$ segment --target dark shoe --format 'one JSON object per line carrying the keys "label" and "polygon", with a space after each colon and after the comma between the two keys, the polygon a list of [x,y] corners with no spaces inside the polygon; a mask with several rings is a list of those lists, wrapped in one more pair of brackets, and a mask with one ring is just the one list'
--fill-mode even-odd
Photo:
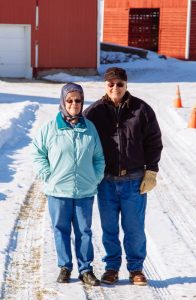
{"label": "dark shoe", "polygon": [[57,280],[58,283],[68,283],[70,280],[71,271],[64,267],[62,267],[58,277]]}
{"label": "dark shoe", "polygon": [[135,285],[138,285],[143,286],[147,285],[147,280],[145,276],[142,271],[131,271],[130,274],[129,278],[131,283]]}
{"label": "dark shoe", "polygon": [[88,285],[95,286],[99,286],[100,284],[100,282],[96,277],[92,271],[88,271],[84,273],[79,275],[79,279],[84,283]]}
{"label": "dark shoe", "polygon": [[102,283],[111,284],[113,284],[118,281],[118,271],[110,269],[111,270],[106,270],[104,274],[102,275],[101,280]]}

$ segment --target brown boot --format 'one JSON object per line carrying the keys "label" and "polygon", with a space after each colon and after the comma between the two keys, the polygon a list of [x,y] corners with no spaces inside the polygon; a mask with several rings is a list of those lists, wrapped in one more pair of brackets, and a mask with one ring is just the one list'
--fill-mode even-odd
{"label": "brown boot", "polygon": [[128,274],[130,274],[129,277],[131,283],[135,285],[138,285],[143,286],[147,285],[147,280],[145,276],[142,271],[132,271]]}
{"label": "brown boot", "polygon": [[70,280],[71,271],[64,267],[61,268],[58,278],[57,277],[57,282],[59,283],[68,283]]}
{"label": "brown boot", "polygon": [[93,272],[94,271],[88,271],[82,274],[80,274],[78,278],[85,284],[92,286],[99,286],[100,284],[100,282],[96,277]]}
{"label": "brown boot", "polygon": [[104,274],[102,275],[101,280],[102,283],[111,284],[113,284],[118,281],[118,271],[110,269],[111,270],[106,270]]}

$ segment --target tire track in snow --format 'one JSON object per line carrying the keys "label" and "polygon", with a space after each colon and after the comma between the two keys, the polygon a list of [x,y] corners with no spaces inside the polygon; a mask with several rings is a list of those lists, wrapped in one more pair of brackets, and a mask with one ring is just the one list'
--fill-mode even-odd
{"label": "tire track in snow", "polygon": [[162,178],[162,185],[159,185],[155,190],[158,199],[161,199],[160,204],[167,213],[172,223],[173,223],[184,242],[192,254],[196,257],[196,251],[195,247],[196,241],[196,235],[195,237],[196,227],[195,217],[196,211],[195,201],[196,195],[196,190],[193,177],[189,175],[191,171],[196,173],[196,158],[191,151],[187,152],[187,147],[186,142],[178,135],[176,138],[176,128],[173,129],[172,120],[167,112],[161,119],[163,130],[164,128],[163,135],[166,146],[163,152],[163,156],[160,165],[160,174]]}
{"label": "tire track in snow", "polygon": [[149,245],[150,245],[147,257],[146,258],[144,265],[144,270],[148,278],[150,278],[149,283],[155,295],[155,299],[158,300],[174,300],[171,293],[169,288],[166,286],[164,278],[167,278],[165,274],[166,274],[165,269],[156,247],[155,246],[154,242],[149,234],[147,232],[147,240]]}
{"label": "tire track in snow", "polygon": [[42,300],[41,273],[41,263],[43,243],[43,226],[45,206],[46,200],[44,195],[40,191],[39,183],[36,180],[32,185],[27,194],[24,202],[21,207],[19,215],[12,236],[17,236],[16,247],[13,252],[11,243],[8,248],[7,253],[10,262],[7,266],[3,294],[8,299],[38,299]]}
{"label": "tire track in snow", "polygon": [[[186,206],[187,199],[184,196],[183,191],[177,186],[175,182],[172,182],[172,189],[167,189],[166,191],[159,185],[154,192],[156,195],[157,199],[161,199],[160,204],[162,208],[167,214],[171,222],[176,229],[179,235],[186,245],[189,250],[196,259],[196,251],[195,247],[196,243],[196,234],[195,236],[196,229],[196,225],[192,216],[190,216],[195,214],[194,209],[190,210]],[[169,181],[167,172],[165,172],[163,167],[160,173],[161,173],[163,177],[162,181],[165,182],[164,186],[169,186],[168,180]],[[173,165],[173,171],[175,169]]]}
{"label": "tire track in snow", "polygon": [[[195,197],[192,202],[186,195],[186,190],[190,190],[195,196],[196,194],[195,182],[196,178],[196,154],[195,147],[194,151],[189,150],[189,146],[185,138],[180,133],[186,130],[191,130],[186,128],[182,128],[178,129],[173,125],[174,119],[170,115],[170,110],[164,107],[164,111],[166,109],[168,110],[162,115],[161,110],[162,106],[159,100],[160,106],[157,107],[160,117],[160,123],[162,128],[164,145],[163,151],[163,155],[167,156],[162,158],[160,164],[160,169],[162,169],[162,165],[165,172],[171,170],[171,172],[169,175],[170,179],[174,179],[173,180],[172,184],[175,184],[183,195],[186,200],[183,205],[185,207],[190,211],[190,204],[196,210],[195,201]],[[177,115],[176,118],[178,119],[181,117]],[[164,161],[167,160],[167,163]]]}
{"label": "tire track in snow", "polygon": [[[195,185],[196,175],[196,151],[189,150],[188,143],[181,133],[182,132],[190,129],[184,128],[178,128],[172,124],[176,121],[177,125],[182,122],[181,118],[175,111],[175,114],[171,114],[171,108],[164,106],[160,99],[157,99],[153,102],[159,115],[159,119],[162,130],[164,145],[162,157],[160,164],[160,175],[162,179],[162,184],[158,185],[156,189],[152,192],[156,193],[157,199],[161,199],[160,204],[163,210],[166,211],[169,218],[178,233],[183,240],[190,252],[196,257],[196,251],[195,247],[196,241],[196,221],[195,223],[196,207],[195,199],[196,197],[196,189]],[[164,114],[162,113],[164,109]]]}
{"label": "tire track in snow", "polygon": [[[161,113],[162,107],[160,100],[158,110],[160,114],[160,124],[162,128],[164,146],[163,153],[160,165],[160,183],[152,193],[154,198],[153,201],[158,201],[161,210],[169,220],[171,229],[175,235],[175,243],[174,247],[171,246],[169,251],[176,249],[177,251],[177,257],[175,257],[176,253],[174,252],[173,262],[171,259],[169,264],[172,264],[184,265],[183,273],[178,277],[177,272],[172,281],[181,286],[178,286],[179,297],[185,297],[183,290],[182,283],[192,283],[192,277],[187,276],[183,277],[182,274],[191,274],[194,269],[193,265],[196,257],[196,238],[195,234],[196,230],[195,215],[195,207],[196,190],[195,186],[196,172],[196,164],[195,149],[188,147],[188,143],[182,135],[188,135],[185,128],[177,128],[173,124],[175,117],[173,118],[166,112],[163,114]],[[171,276],[164,276],[163,286],[169,286],[172,282]],[[169,270],[163,274],[171,274],[172,269],[169,265]],[[175,293],[175,287],[173,286],[170,291]],[[162,253],[164,258],[167,260],[165,253]],[[184,259],[183,264],[180,260],[180,257]],[[178,248],[175,248],[178,240]],[[161,260],[157,260],[159,265]],[[179,118],[178,114],[176,118]]]}
{"label": "tire track in snow", "polygon": [[[160,292],[166,292],[165,287],[170,294],[170,297],[165,294],[166,298],[163,297],[163,299],[176,299],[176,290],[179,294],[179,298],[184,297],[186,298],[186,288],[189,289],[189,295],[191,294],[190,287],[186,285],[195,282],[191,275],[194,271],[194,267],[196,255],[195,248],[196,240],[189,223],[185,220],[189,217],[184,215],[180,209],[181,207],[175,200],[175,194],[169,192],[170,190],[165,191],[164,187],[158,186],[152,193],[151,201],[155,202],[158,210],[158,206],[161,213],[160,221],[162,225],[157,225],[161,235],[165,224],[168,231],[168,238],[164,238],[163,244],[160,249],[161,251],[161,257],[159,254],[159,242],[157,248],[150,237],[147,238],[149,246],[148,256],[146,262],[152,263],[151,261],[155,262],[159,270],[158,276],[155,276],[156,280],[154,283],[154,275],[153,278],[152,286]],[[146,263],[145,268],[146,274],[148,274],[148,270],[146,270]],[[176,269],[172,269],[174,265]],[[167,245],[165,242],[167,239]],[[172,256],[170,255],[172,250]],[[174,298],[173,297],[174,292]]]}
{"label": "tire track in snow", "polygon": [[[7,272],[7,276],[5,282],[5,291],[6,299],[43,299],[47,294],[47,299],[62,299],[66,294],[59,293],[58,289],[49,289],[43,286],[41,277],[41,273],[43,234],[40,230],[43,226],[45,203],[45,199],[39,190],[40,188],[38,183],[34,183],[31,188],[21,209],[14,231],[18,231],[17,245],[15,253],[8,253],[12,258],[12,262],[8,265]],[[160,291],[160,286],[156,287],[156,285],[145,287],[137,287],[129,284],[128,277],[128,273],[125,267],[122,266],[120,273],[120,279],[119,284],[109,286],[105,285],[93,288],[82,285],[81,286],[88,300],[119,300],[142,299],[144,292],[146,299],[171,299],[167,290],[162,287]],[[101,262],[101,258],[104,254],[100,236],[99,227],[94,228],[95,234],[93,237],[95,252],[94,268],[96,275],[100,278],[103,272],[103,266]],[[161,279],[153,264],[153,263],[146,260],[145,271],[149,278],[158,279]]]}

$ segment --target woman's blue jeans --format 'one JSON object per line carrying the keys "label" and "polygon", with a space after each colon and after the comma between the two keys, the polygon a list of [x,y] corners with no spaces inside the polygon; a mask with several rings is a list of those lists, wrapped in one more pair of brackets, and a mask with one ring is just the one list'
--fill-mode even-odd
{"label": "woman's blue jeans", "polygon": [[118,271],[121,265],[122,250],[119,238],[119,217],[121,214],[121,223],[124,234],[123,244],[126,256],[128,271],[142,270],[144,261],[146,256],[146,238],[144,229],[146,204],[147,200],[147,194],[140,195],[139,189],[142,179],[126,179],[114,177],[118,179],[103,179],[98,188],[98,202],[102,228],[103,232],[102,240],[107,255],[102,259],[106,264],[106,269],[113,269]]}
{"label": "woman's blue jeans", "polygon": [[58,260],[58,267],[65,267],[71,271],[73,267],[72,261],[71,242],[71,227],[73,226],[75,237],[75,249],[77,260],[79,273],[84,273],[84,272],[92,270],[91,264],[94,258],[93,248],[92,241],[92,233],[91,229],[92,219],[92,211],[93,207],[94,197],[88,197],[79,199],[65,198],[58,197],[48,196],[49,211],[52,223]]}

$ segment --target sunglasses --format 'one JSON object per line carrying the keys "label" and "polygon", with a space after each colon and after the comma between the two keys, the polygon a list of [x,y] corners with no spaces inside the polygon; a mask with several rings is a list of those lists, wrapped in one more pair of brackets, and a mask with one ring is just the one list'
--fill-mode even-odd
{"label": "sunglasses", "polygon": [[112,83],[114,82],[110,82],[106,85],[108,85],[108,87],[114,87],[115,85],[120,88],[124,87],[124,83],[122,82]]}
{"label": "sunglasses", "polygon": [[73,99],[68,99],[64,101],[68,102],[66,103],[72,104],[74,102],[78,104],[83,102],[82,101],[81,99],[77,99],[71,100]]}

